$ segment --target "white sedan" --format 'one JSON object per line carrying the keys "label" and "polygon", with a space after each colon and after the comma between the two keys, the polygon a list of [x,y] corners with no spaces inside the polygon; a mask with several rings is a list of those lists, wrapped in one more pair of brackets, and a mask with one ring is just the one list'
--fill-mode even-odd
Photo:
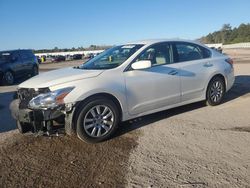
{"label": "white sedan", "polygon": [[45,73],[34,77],[24,82],[18,86],[17,99],[12,102],[11,107],[13,116],[17,121],[17,126],[22,134],[30,130],[35,133],[50,134],[54,133],[60,128],[64,129],[67,134],[75,134],[81,139],[90,142],[99,142],[108,139],[115,131],[118,126],[119,122],[179,106],[200,101],[207,101],[207,104],[212,106],[220,104],[225,94],[232,86],[234,82],[234,74],[233,63],[230,58],[211,49],[197,42],[180,40],[149,40],[119,45],[107,50],[85,63],[78,67],[66,68]]}

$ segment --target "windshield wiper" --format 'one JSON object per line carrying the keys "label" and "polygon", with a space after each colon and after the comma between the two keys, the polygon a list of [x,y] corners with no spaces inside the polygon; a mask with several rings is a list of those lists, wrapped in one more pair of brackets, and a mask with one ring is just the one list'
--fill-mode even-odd
{"label": "windshield wiper", "polygon": [[80,69],[87,70],[91,70],[93,68],[84,67],[76,66],[72,68],[76,69]]}

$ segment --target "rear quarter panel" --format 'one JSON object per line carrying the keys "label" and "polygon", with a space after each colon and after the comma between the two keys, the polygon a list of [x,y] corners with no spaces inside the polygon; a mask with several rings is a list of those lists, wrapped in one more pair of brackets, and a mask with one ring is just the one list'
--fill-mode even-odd
{"label": "rear quarter panel", "polygon": [[[234,71],[232,67],[227,63],[224,61],[229,57],[222,55],[220,56],[216,56],[212,58],[211,62],[213,65],[213,66],[209,71],[209,76],[207,80],[206,87],[207,88],[209,83],[213,77],[219,74],[223,76],[225,80],[226,87],[226,91],[228,91],[232,86],[234,82]],[[206,92],[204,92],[204,100],[206,97]]]}

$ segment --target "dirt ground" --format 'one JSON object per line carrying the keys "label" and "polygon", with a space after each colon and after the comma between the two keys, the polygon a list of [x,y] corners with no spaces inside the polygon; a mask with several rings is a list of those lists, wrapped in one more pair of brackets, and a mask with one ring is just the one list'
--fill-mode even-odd
{"label": "dirt ground", "polygon": [[[0,187],[227,187],[250,187],[250,111],[249,107],[250,101],[250,61],[244,60],[250,56],[239,51],[240,56],[235,53],[231,55],[235,60],[235,70],[236,80],[234,86],[226,96],[223,104],[215,107],[209,107],[200,102],[146,116],[133,121],[122,123],[116,136],[112,139],[106,142],[94,145],[85,143],[74,137],[65,136],[59,137],[34,137],[30,135],[21,135],[15,130],[0,132]],[[8,95],[3,99],[7,99],[15,87],[14,86],[1,89],[0,96]],[[0,126],[10,126],[11,121],[3,120]],[[51,69],[51,65],[42,65],[45,71]],[[2,112],[6,107],[0,105],[0,120]],[[10,118],[6,114],[3,118]],[[65,62],[64,66],[69,66]]]}
{"label": "dirt ground", "polygon": [[136,147],[137,143],[136,141],[138,137],[136,131],[129,134],[118,137],[106,142],[96,145],[84,143],[78,139],[73,137],[35,137],[31,135],[25,136],[15,133],[10,137],[6,138],[4,143],[1,143],[0,154],[0,159],[1,163],[0,170],[0,177],[1,187],[99,187],[114,187],[117,185],[125,185],[126,166],[128,166],[128,156],[132,149]]}

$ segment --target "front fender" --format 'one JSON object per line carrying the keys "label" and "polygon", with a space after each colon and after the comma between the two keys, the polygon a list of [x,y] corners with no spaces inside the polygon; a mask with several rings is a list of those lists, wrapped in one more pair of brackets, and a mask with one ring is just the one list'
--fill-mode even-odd
{"label": "front fender", "polygon": [[83,94],[77,98],[77,101],[82,101],[89,97],[93,96],[94,95],[100,94],[102,93],[111,95],[116,98],[119,102],[123,112],[127,112],[126,100],[125,93],[124,93],[120,91],[116,91],[112,90],[113,91],[104,88],[101,88],[97,89],[91,90]]}

